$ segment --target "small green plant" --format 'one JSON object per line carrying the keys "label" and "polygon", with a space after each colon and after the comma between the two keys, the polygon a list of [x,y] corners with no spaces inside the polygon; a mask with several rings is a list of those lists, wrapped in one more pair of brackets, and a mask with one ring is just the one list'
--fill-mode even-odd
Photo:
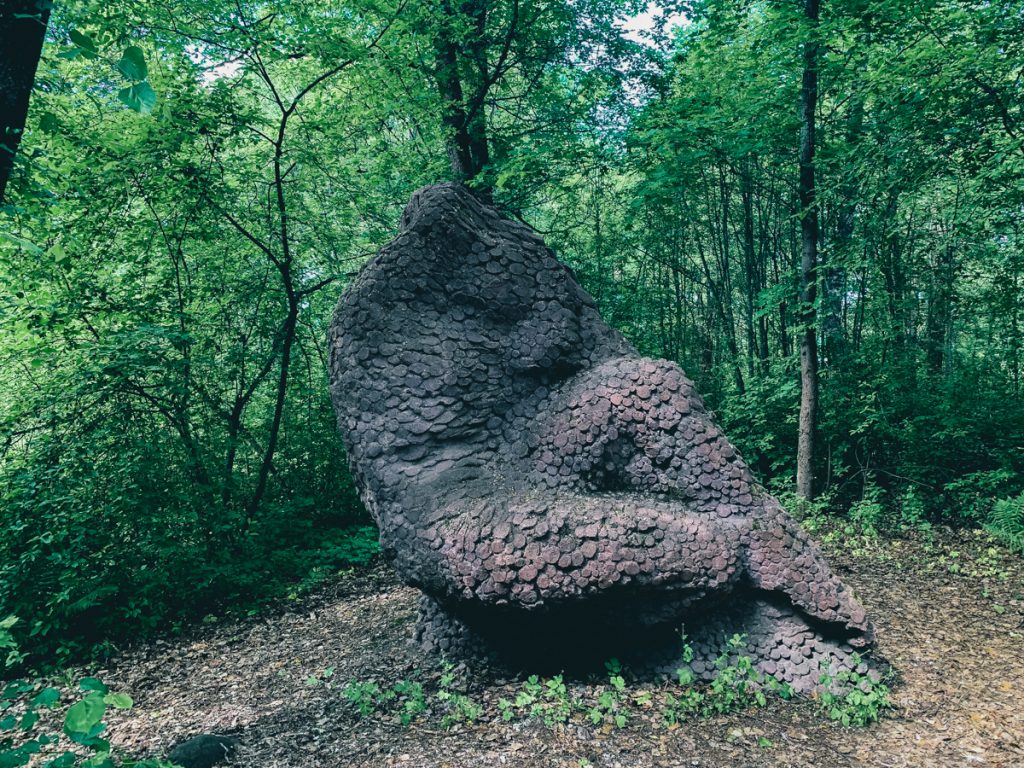
{"label": "small green plant", "polygon": [[392,687],[400,706],[398,717],[402,725],[409,725],[420,715],[427,710],[427,702],[422,684],[417,681],[411,681],[401,680]]}
{"label": "small green plant", "polygon": [[11,631],[11,630],[19,621],[18,616],[10,615],[0,621],[0,653],[7,652],[3,657],[3,666],[5,669],[13,667],[21,663],[27,655],[21,651]]}
{"label": "small green plant", "polygon": [[[823,669],[819,682],[824,690],[818,694],[819,710],[831,719],[840,723],[845,727],[864,727],[879,720],[886,709],[892,706],[889,699],[890,689],[880,677],[867,673],[845,670],[833,676]],[[859,665],[860,658],[855,655],[854,662]]]}
{"label": "small green plant", "polygon": [[510,721],[518,715],[540,720],[549,727],[569,721],[576,704],[570,695],[562,674],[543,681],[538,675],[530,675],[522,684],[513,701],[504,698],[499,700],[498,705],[499,714],[504,721]]}
{"label": "small green plant", "polygon": [[691,665],[695,655],[691,645],[684,640],[683,655],[683,664],[677,671],[679,691],[666,693],[663,700],[662,716],[666,725],[670,727],[697,716],[709,716],[713,714],[723,714],[753,706],[763,707],[767,705],[769,693],[786,700],[791,699],[794,693],[791,685],[772,676],[766,676],[754,669],[752,658],[740,653],[745,644],[745,636],[737,634],[727,640],[726,647],[715,661],[715,675],[707,686],[699,687]]}
{"label": "small green plant", "polygon": [[466,694],[455,690],[456,677],[453,665],[445,661],[439,683],[439,689],[436,694],[436,698],[441,705],[444,713],[441,718],[441,727],[449,729],[458,724],[474,724],[483,714],[483,707],[475,702]]}
{"label": "small green plant", "polygon": [[419,681],[402,679],[388,688],[381,688],[379,684],[373,681],[353,681],[347,684],[343,690],[343,694],[363,718],[377,713],[388,713],[394,711],[401,725],[408,725],[428,709],[427,699],[422,685]]}
{"label": "small green plant", "polygon": [[558,675],[546,681],[542,694],[545,705],[542,717],[545,724],[551,726],[557,723],[566,723],[569,719],[573,710],[572,701],[562,675]]}
{"label": "small green plant", "polygon": [[127,710],[134,706],[131,697],[123,693],[112,692],[98,678],[86,677],[78,683],[83,696],[66,710],[61,734],[50,732],[43,724],[51,719],[43,716],[47,710],[52,710],[61,704],[62,694],[58,688],[42,683],[17,680],[6,683],[0,691],[0,712],[6,713],[0,720],[0,765],[4,768],[19,768],[39,759],[44,753],[52,757],[42,764],[45,768],[75,768],[82,765],[91,768],[114,768],[119,765],[140,768],[168,768],[172,764],[157,760],[125,761],[112,751],[110,743],[100,735],[107,729],[103,719],[110,708]]}
{"label": "small green plant", "polygon": [[[755,705],[762,707],[767,704],[763,676],[754,670],[751,657],[738,653],[744,646],[745,641],[743,635],[735,634],[727,640],[726,648],[717,658],[715,662],[716,673],[705,696],[704,710],[706,715],[712,712],[723,714]],[[736,661],[729,661],[734,655]]]}
{"label": "small green plant", "polygon": [[345,686],[342,693],[348,701],[354,705],[361,716],[366,717],[383,707],[389,700],[376,682],[370,681],[352,681]]}
{"label": "small green plant", "polygon": [[306,685],[314,687],[323,682],[325,682],[333,676],[335,668],[332,666],[324,669],[321,673],[308,676],[305,680]]}
{"label": "small green plant", "polygon": [[605,667],[608,674],[608,684],[602,687],[594,704],[586,709],[587,717],[594,726],[608,723],[617,728],[623,728],[628,724],[629,716],[627,707],[628,703],[625,680],[621,673],[621,665],[617,659],[613,658],[605,663]]}
{"label": "small green plant", "polygon": [[917,532],[927,535],[931,530],[931,525],[928,521],[924,503],[919,493],[914,487],[910,486],[903,493],[900,500],[899,523],[902,532]]}
{"label": "small green plant", "polygon": [[684,722],[700,712],[703,708],[704,700],[704,694],[696,685],[696,676],[690,665],[694,659],[695,654],[691,644],[687,642],[684,635],[682,657],[683,665],[676,670],[677,680],[681,690],[676,694],[669,692],[664,695],[662,714],[665,724],[671,726]]}
{"label": "small green plant", "polygon": [[885,507],[883,501],[884,493],[880,487],[869,479],[865,484],[861,499],[851,505],[849,512],[849,519],[862,535],[875,538],[883,524],[885,513]]}

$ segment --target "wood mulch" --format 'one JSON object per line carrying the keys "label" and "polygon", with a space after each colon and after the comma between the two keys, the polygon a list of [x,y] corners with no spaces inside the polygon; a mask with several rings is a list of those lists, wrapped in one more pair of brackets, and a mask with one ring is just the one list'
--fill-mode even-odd
{"label": "wood mulch", "polygon": [[[424,716],[407,727],[384,715],[361,719],[342,693],[349,680],[376,681],[383,686],[419,675],[430,691],[438,665],[410,645],[416,592],[400,585],[384,566],[341,576],[320,592],[275,613],[248,620],[224,620],[198,627],[188,639],[163,640],[128,650],[98,676],[135,699],[134,709],[111,720],[109,734],[114,744],[136,757],[162,753],[169,745],[200,732],[230,732],[242,741],[232,764],[261,767],[396,766],[470,768],[478,766],[647,768],[657,766],[914,766],[1024,766],[1024,586],[1021,561],[975,534],[944,534],[934,543],[898,540],[829,554],[843,579],[853,586],[874,617],[881,652],[899,672],[890,715],[865,729],[845,729],[819,716],[815,701],[772,701],[767,708],[691,721],[669,730],[656,712],[638,712],[625,728],[591,728],[581,716],[568,725],[549,727],[533,721],[500,721],[497,698],[513,698],[518,682],[471,677],[468,694],[485,705],[480,722],[443,730],[436,716]],[[594,685],[577,681],[570,685],[574,694],[594,698]]]}

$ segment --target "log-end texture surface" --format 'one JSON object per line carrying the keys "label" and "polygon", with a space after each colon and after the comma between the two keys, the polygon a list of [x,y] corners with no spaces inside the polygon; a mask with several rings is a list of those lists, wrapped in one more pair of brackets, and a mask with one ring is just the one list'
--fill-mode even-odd
{"label": "log-end texture surface", "polygon": [[872,628],[865,611],[825,562],[818,549],[752,476],[745,462],[712,419],[692,382],[677,364],[643,357],[601,318],[593,301],[534,231],[506,218],[458,185],[438,185],[417,190],[403,215],[400,234],[369,262],[338,303],[330,332],[332,397],[361,497],[380,526],[383,550],[404,580],[423,591],[417,638],[443,653],[563,663],[606,654],[629,658],[628,645],[651,664],[670,664],[683,628],[709,673],[728,636],[741,633],[759,669],[806,691],[816,684],[822,664],[835,671],[856,665],[854,653],[872,646]]}

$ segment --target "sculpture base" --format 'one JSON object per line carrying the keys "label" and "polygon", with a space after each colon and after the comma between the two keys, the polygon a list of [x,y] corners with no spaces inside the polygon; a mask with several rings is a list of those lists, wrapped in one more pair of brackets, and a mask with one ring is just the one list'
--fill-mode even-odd
{"label": "sculpture base", "polygon": [[821,688],[820,677],[826,673],[834,678],[839,672],[855,670],[878,678],[878,662],[860,655],[844,638],[828,635],[828,627],[811,627],[800,613],[768,593],[751,591],[731,594],[726,600],[716,599],[714,607],[698,604],[675,619],[642,623],[627,620],[612,606],[560,606],[550,610],[503,610],[492,607],[485,610],[462,604],[444,604],[424,594],[420,597],[415,639],[425,650],[451,660],[478,662],[508,670],[542,674],[585,673],[603,669],[603,663],[615,657],[634,674],[647,677],[673,677],[683,664],[684,647],[687,643],[694,653],[689,665],[698,679],[712,680],[717,673],[716,664],[733,664],[741,655],[750,657],[756,671],[790,684],[795,692],[809,692]]}

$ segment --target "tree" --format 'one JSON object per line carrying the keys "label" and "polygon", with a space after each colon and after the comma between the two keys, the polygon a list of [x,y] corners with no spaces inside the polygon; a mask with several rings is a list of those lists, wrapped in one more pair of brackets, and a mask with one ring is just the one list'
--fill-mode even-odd
{"label": "tree", "polygon": [[2,204],[18,148],[25,128],[30,99],[41,54],[52,5],[51,0],[11,0],[0,7],[0,204]]}
{"label": "tree", "polygon": [[803,66],[800,95],[799,193],[801,234],[801,321],[800,360],[801,390],[797,460],[797,492],[808,501],[814,498],[814,478],[815,446],[818,415],[818,364],[816,310],[818,271],[818,217],[816,199],[815,172],[816,116],[818,89],[819,49],[819,0],[804,0],[804,12],[807,32],[802,45]]}

